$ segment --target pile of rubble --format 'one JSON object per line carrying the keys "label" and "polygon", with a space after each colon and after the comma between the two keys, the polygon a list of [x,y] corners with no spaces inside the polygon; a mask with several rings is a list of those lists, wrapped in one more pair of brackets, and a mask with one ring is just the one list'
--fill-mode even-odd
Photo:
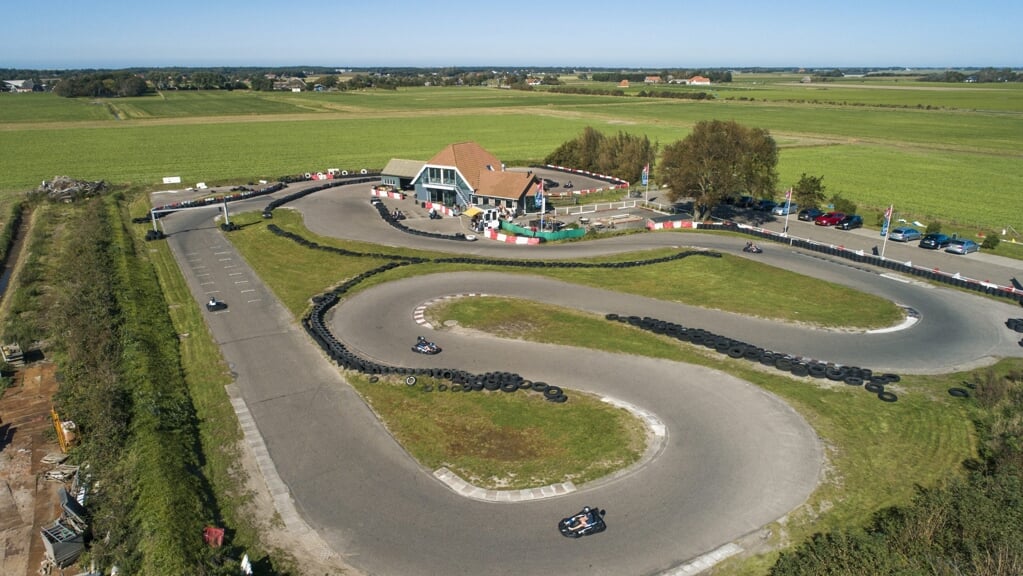
{"label": "pile of rubble", "polygon": [[105,181],[88,181],[78,180],[65,176],[57,176],[52,180],[43,182],[36,190],[37,194],[45,195],[51,201],[71,202],[77,199],[88,197],[103,193],[108,189]]}

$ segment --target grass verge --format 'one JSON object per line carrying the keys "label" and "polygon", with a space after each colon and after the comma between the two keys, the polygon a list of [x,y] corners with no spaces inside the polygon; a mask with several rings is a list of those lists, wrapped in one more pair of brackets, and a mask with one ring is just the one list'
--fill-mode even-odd
{"label": "grass verge", "polygon": [[[360,285],[362,290],[377,283],[415,275],[460,270],[499,270],[503,272],[541,275],[573,283],[743,314],[822,326],[866,329],[890,326],[901,320],[903,313],[892,302],[841,286],[725,254],[722,258],[693,258],[627,269],[579,268],[518,268],[487,265],[423,264],[398,268]],[[256,214],[244,214],[234,218],[243,228],[230,236],[233,243],[294,315],[301,316],[312,296],[339,282],[382,264],[384,259],[370,257],[344,256],[306,249],[270,233]],[[431,258],[440,254],[339,240],[314,234],[305,228],[298,213],[291,211],[276,211],[273,224],[324,246],[335,246],[358,252]],[[662,257],[677,253],[672,249],[660,249],[637,253],[621,254],[586,260],[596,262],[614,262]]]}
{"label": "grass verge", "polygon": [[[494,489],[523,489],[569,481],[580,484],[603,477],[636,462],[645,450],[646,430],[636,418],[623,409],[614,407],[591,396],[575,392],[568,403],[556,404],[546,401],[541,393],[520,391],[513,393],[498,391],[465,392],[439,391],[437,386],[448,382],[421,376],[415,386],[409,386],[399,377],[386,377],[373,384],[363,375],[349,374],[345,377],[352,383],[397,439],[421,463],[432,470],[445,466],[473,485]],[[433,392],[423,391],[426,385],[432,386]]]}

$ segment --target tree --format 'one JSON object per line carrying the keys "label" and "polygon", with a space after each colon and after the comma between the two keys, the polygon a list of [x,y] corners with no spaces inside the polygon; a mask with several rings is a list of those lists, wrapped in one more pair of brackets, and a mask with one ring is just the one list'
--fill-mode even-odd
{"label": "tree", "polygon": [[824,201],[825,197],[824,193],[826,186],[822,184],[823,176],[811,176],[803,173],[798,182],[793,187],[793,201],[803,207],[818,207]]}
{"label": "tree", "polygon": [[689,136],[665,147],[659,166],[659,182],[669,185],[668,198],[673,201],[689,197],[694,199],[694,217],[699,220],[708,217],[713,208],[730,196],[746,195],[773,198],[778,177],[776,170],[778,155],[777,145],[766,129],[744,127],[733,121],[712,120],[698,122]]}

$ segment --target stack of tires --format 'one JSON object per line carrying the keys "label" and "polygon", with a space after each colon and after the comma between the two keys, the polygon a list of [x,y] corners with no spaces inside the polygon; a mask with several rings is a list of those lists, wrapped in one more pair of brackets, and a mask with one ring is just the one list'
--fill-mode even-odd
{"label": "stack of tires", "polygon": [[897,402],[897,396],[884,388],[886,384],[900,381],[900,376],[892,373],[874,374],[871,369],[834,364],[769,350],[699,328],[690,328],[674,323],[649,317],[625,316],[610,312],[605,319],[625,323],[635,327],[711,349],[735,359],[742,359],[762,364],[799,377],[809,377],[843,382],[849,385],[862,387],[885,402]]}

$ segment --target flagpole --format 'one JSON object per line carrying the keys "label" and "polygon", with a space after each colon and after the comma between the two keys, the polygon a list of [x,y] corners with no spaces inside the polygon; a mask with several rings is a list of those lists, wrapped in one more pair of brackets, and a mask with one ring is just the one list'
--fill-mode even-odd
{"label": "flagpole", "polygon": [[791,205],[792,187],[786,192],[786,200],[785,221],[784,226],[783,233],[787,235],[789,227],[789,217]]}
{"label": "flagpole", "polygon": [[883,240],[882,249],[880,255],[881,259],[884,260],[884,255],[888,237],[890,234],[890,223],[893,216],[893,203],[889,208],[886,215],[883,231]]}

